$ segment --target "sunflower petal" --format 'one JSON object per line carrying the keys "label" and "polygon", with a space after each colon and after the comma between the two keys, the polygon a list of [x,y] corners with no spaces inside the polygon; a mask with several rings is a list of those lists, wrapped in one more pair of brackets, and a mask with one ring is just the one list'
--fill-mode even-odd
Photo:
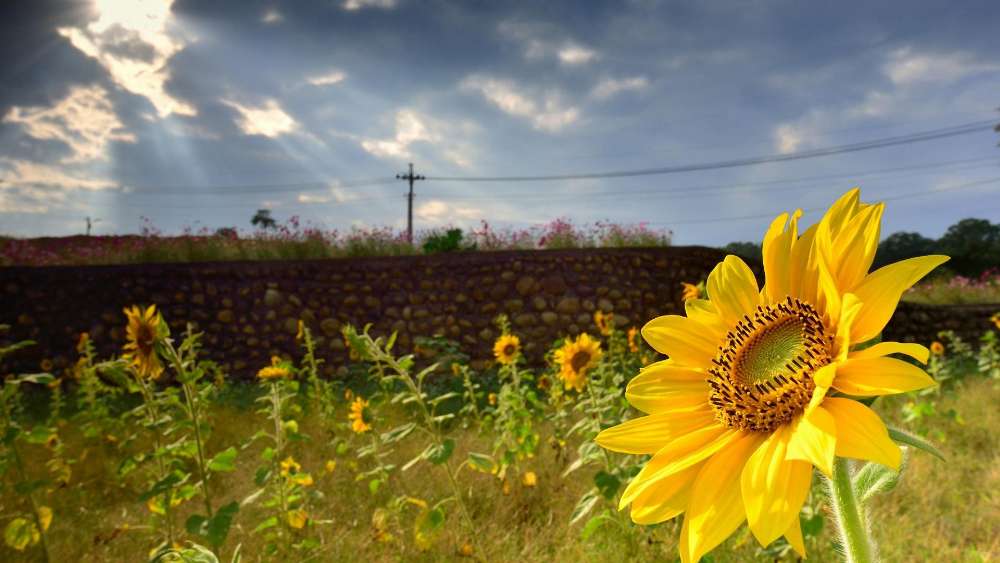
{"label": "sunflower petal", "polygon": [[619,508],[631,503],[637,496],[651,486],[662,486],[666,479],[671,479],[680,472],[702,461],[723,449],[743,434],[716,423],[717,424],[691,432],[669,442],[652,457],[626,488],[620,500]]}
{"label": "sunflower petal", "polygon": [[799,518],[795,518],[784,535],[785,538],[796,553],[802,558],[806,558],[806,551]]}
{"label": "sunflower petal", "polygon": [[769,303],[774,303],[783,299],[790,294],[791,268],[790,256],[793,244],[797,236],[797,221],[801,215],[801,210],[796,210],[789,222],[789,216],[786,212],[777,217],[771,224],[763,239],[762,246],[762,252],[765,274],[765,295]]}
{"label": "sunflower petal", "polygon": [[651,414],[698,406],[706,401],[710,392],[706,374],[701,371],[677,365],[671,359],[652,364],[642,369],[639,374],[628,383],[626,390],[626,397],[630,404],[641,411]]}
{"label": "sunflower petal", "polygon": [[855,321],[851,337],[854,343],[864,342],[878,335],[888,322],[895,310],[902,293],[935,268],[948,260],[948,256],[931,255],[905,260],[883,267],[868,275],[853,291],[864,304]]}
{"label": "sunflower petal", "polygon": [[922,345],[913,343],[885,342],[881,342],[862,350],[853,352],[848,355],[849,359],[864,359],[881,357],[897,353],[907,355],[921,363],[926,364],[929,358],[929,352],[928,348]]}
{"label": "sunflower petal", "polygon": [[812,465],[804,461],[786,459],[786,453],[792,429],[791,425],[784,425],[771,434],[746,462],[741,474],[741,489],[749,527],[762,546],[766,546],[785,533],[792,521],[796,519],[808,493],[812,472]]}
{"label": "sunflower petal", "polygon": [[684,302],[686,316],[690,319],[697,322],[711,332],[715,340],[721,340],[730,329],[712,302],[706,299],[690,299]]}
{"label": "sunflower petal", "polygon": [[715,422],[714,413],[706,402],[703,409],[655,414],[629,420],[619,425],[604,430],[594,439],[600,446],[611,451],[633,454],[653,454],[664,448],[671,440],[705,427],[712,426]]}
{"label": "sunflower petal", "polygon": [[718,344],[711,331],[694,320],[681,316],[671,315],[657,317],[650,321],[642,328],[641,333],[646,342],[657,351],[666,355],[680,364],[692,366],[700,366],[707,365],[715,355]]}
{"label": "sunflower petal", "polygon": [[737,440],[705,462],[694,481],[681,533],[680,554],[683,563],[697,562],[701,557],[724,541],[746,519],[740,487],[740,472],[749,457],[762,441],[757,433],[743,433]]}
{"label": "sunflower petal", "polygon": [[873,461],[898,471],[902,456],[899,446],[892,441],[884,424],[876,413],[866,406],[854,400],[843,398],[828,398],[823,405],[835,419],[837,433],[836,456]]}
{"label": "sunflower petal", "polygon": [[845,394],[860,396],[870,396],[894,394],[917,390],[936,385],[934,381],[923,369],[898,359],[886,357],[874,357],[876,358],[848,359],[839,366],[832,386]]}
{"label": "sunflower petal", "polygon": [[706,282],[706,287],[710,301],[714,304],[726,322],[731,326],[735,325],[744,315],[752,313],[759,303],[759,289],[753,273],[743,260],[734,255],[727,255],[724,260],[715,267],[709,275]]}
{"label": "sunflower petal", "polygon": [[806,461],[817,467],[821,471],[829,477],[832,473],[832,466],[835,454],[836,440],[836,426],[833,416],[821,405],[809,411],[808,409],[794,424],[785,459]]}
{"label": "sunflower petal", "polygon": [[833,273],[839,288],[845,292],[850,291],[865,277],[873,261],[878,244],[882,217],[884,210],[884,204],[880,203],[863,208],[847,223],[834,241],[832,258],[836,268]]}
{"label": "sunflower petal", "polygon": [[647,525],[659,523],[673,518],[682,513],[686,508],[690,498],[692,489],[691,485],[701,468],[701,463],[679,473],[672,479],[658,487],[651,487],[638,496],[631,504],[630,515],[633,521],[638,524]]}

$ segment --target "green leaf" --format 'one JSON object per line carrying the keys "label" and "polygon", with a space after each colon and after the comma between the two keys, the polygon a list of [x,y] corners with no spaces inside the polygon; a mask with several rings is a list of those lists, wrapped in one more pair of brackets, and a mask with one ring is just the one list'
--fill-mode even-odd
{"label": "green leaf", "polygon": [[202,514],[192,514],[185,522],[185,528],[188,533],[194,535],[203,535],[203,528],[204,524],[207,520],[206,516]]}
{"label": "green leaf", "polygon": [[231,472],[235,470],[235,461],[237,454],[237,450],[233,445],[227,449],[215,455],[212,460],[208,463],[208,469],[214,472]]}
{"label": "green leaf", "polygon": [[436,445],[431,447],[428,452],[427,458],[432,464],[439,465],[446,462],[451,457],[455,443],[453,439],[448,438],[440,445]]}
{"label": "green leaf", "polygon": [[878,463],[868,462],[854,476],[852,480],[855,494],[862,503],[866,502],[875,495],[889,492],[895,488],[898,483],[901,472],[894,471]]}
{"label": "green leaf", "polygon": [[24,434],[25,441],[32,444],[45,444],[55,433],[53,429],[42,425],[37,425],[28,432]]}
{"label": "green leaf", "polygon": [[40,534],[35,524],[27,519],[18,517],[9,522],[4,532],[4,540],[7,545],[19,551],[23,551],[27,547],[36,543],[40,540]]}
{"label": "green leaf", "polygon": [[600,470],[594,477],[594,482],[603,497],[609,500],[613,499],[616,495],[621,485],[620,479],[614,475]]}
{"label": "green leaf", "polygon": [[490,455],[471,452],[468,455],[468,464],[472,468],[485,473],[492,473],[496,468],[496,462]]}
{"label": "green leaf", "polygon": [[277,516],[272,516],[261,522],[255,529],[251,532],[255,534],[268,529],[274,527],[278,524]]}
{"label": "green leaf", "polygon": [[381,487],[382,481],[376,478],[371,480],[368,485],[369,491],[372,495],[376,494],[380,487]]}
{"label": "green leaf", "polygon": [[271,475],[271,467],[263,466],[259,467],[255,473],[254,482],[257,486],[263,486],[269,479]]}
{"label": "green leaf", "polygon": [[888,427],[889,437],[896,442],[912,446],[931,454],[943,461],[946,461],[945,456],[934,446],[929,442],[918,436],[896,428]]}
{"label": "green leaf", "polygon": [[233,500],[232,502],[219,508],[213,516],[205,525],[206,533],[204,534],[212,546],[217,547],[221,546],[225,541],[230,529],[233,519],[239,510],[239,503]]}
{"label": "green leaf", "polygon": [[177,485],[182,482],[183,478],[179,473],[173,472],[153,485],[153,486],[139,497],[140,501],[144,502],[150,498],[167,492]]}
{"label": "green leaf", "polygon": [[417,425],[414,423],[409,423],[397,427],[380,435],[382,442],[391,443],[398,441],[406,437],[416,429]]}
{"label": "green leaf", "polygon": [[601,498],[600,492],[595,488],[590,490],[582,496],[574,508],[571,515],[569,524],[573,524],[588,514]]}
{"label": "green leaf", "polygon": [[445,516],[444,512],[439,506],[433,509],[422,511],[416,520],[414,530],[414,537],[416,545],[422,550],[428,549],[442,528],[445,522]]}
{"label": "green leaf", "polygon": [[607,510],[591,518],[590,518],[584,526],[581,532],[581,539],[586,542],[604,523],[610,521],[611,519],[609,512]]}

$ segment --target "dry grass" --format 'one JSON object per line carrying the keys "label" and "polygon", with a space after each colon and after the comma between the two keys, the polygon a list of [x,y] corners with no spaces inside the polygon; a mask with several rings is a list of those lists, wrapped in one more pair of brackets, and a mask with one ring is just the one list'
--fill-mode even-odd
{"label": "dry grass", "polygon": [[[996,381],[972,379],[941,400],[941,412],[953,407],[963,415],[964,424],[942,418],[939,422],[949,463],[943,463],[920,451],[913,454],[901,485],[891,494],[875,499],[872,514],[884,561],[987,561],[1000,556],[1000,542],[996,533],[1000,520],[1000,441],[995,430],[1000,427],[1000,388]],[[506,496],[494,478],[483,474],[464,472],[462,482],[477,528],[477,537],[489,561],[529,561],[588,562],[676,560],[677,522],[649,528],[607,526],[585,541],[580,540],[580,526],[566,525],[575,501],[590,485],[590,475],[583,472],[560,479],[566,459],[544,445],[528,467],[538,473],[538,487],[531,489],[516,484]],[[50,495],[55,517],[49,534],[54,561],[140,561],[155,543],[144,527],[149,513],[139,501],[140,484],[131,480],[121,485],[113,477],[120,454],[112,445],[87,442],[67,428],[69,453],[77,459],[72,486]],[[395,543],[373,542],[370,518],[373,510],[386,496],[372,497],[364,482],[355,482],[350,454],[338,458],[329,444],[329,426],[302,416],[302,428],[313,440],[292,446],[295,457],[317,478],[315,488],[324,496],[314,509],[314,519],[330,522],[317,524],[311,533],[319,535],[325,548],[320,561],[445,561],[457,559],[457,549],[467,538],[455,506],[450,506],[446,531],[428,552],[417,551],[406,528]],[[266,422],[250,409],[229,405],[216,408],[212,449],[244,441]],[[440,470],[423,463],[400,475],[392,487],[419,498],[438,499],[447,496],[448,487]],[[253,475],[261,445],[254,444],[240,454],[238,471],[213,484],[221,502],[244,498],[254,490]],[[245,561],[257,561],[262,542],[249,531],[267,516],[258,505],[240,511],[226,547],[227,556],[241,542]],[[711,555],[711,561],[775,560],[757,555],[757,545],[744,527]],[[819,537],[809,540],[810,561],[838,561],[828,526]],[[490,438],[457,428],[455,461],[469,450],[488,451]],[[30,560],[25,555],[0,548],[0,561]],[[398,452],[397,461],[404,462],[418,451],[416,445]],[[333,474],[324,474],[323,465],[330,458],[339,462]],[[890,401],[881,407],[891,418],[899,403]],[[0,497],[5,513],[20,499]],[[127,523],[129,530],[116,534]]]}

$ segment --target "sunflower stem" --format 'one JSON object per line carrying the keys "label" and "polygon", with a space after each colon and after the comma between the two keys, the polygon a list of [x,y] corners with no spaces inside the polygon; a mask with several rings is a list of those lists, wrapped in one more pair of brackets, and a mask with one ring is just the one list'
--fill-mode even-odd
{"label": "sunflower stem", "polygon": [[875,561],[874,555],[875,547],[869,535],[864,508],[855,495],[848,459],[837,456],[834,462],[832,478],[827,479],[834,518],[844,551],[844,556],[847,563],[870,563]]}

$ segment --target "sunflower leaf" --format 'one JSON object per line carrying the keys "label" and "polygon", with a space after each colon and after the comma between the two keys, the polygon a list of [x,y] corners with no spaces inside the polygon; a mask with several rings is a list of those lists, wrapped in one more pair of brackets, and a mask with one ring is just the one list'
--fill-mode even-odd
{"label": "sunflower leaf", "polygon": [[893,441],[911,446],[929,453],[943,461],[946,461],[944,454],[928,441],[920,437],[905,431],[889,426],[888,431],[890,437]]}
{"label": "sunflower leaf", "polygon": [[853,485],[856,495],[860,502],[866,503],[875,495],[889,492],[895,488],[899,481],[900,473],[877,463],[869,462],[862,467],[853,477]]}
{"label": "sunflower leaf", "polygon": [[582,496],[574,508],[569,522],[571,525],[578,521],[588,514],[598,502],[601,497],[601,493],[595,488],[593,488]]}

